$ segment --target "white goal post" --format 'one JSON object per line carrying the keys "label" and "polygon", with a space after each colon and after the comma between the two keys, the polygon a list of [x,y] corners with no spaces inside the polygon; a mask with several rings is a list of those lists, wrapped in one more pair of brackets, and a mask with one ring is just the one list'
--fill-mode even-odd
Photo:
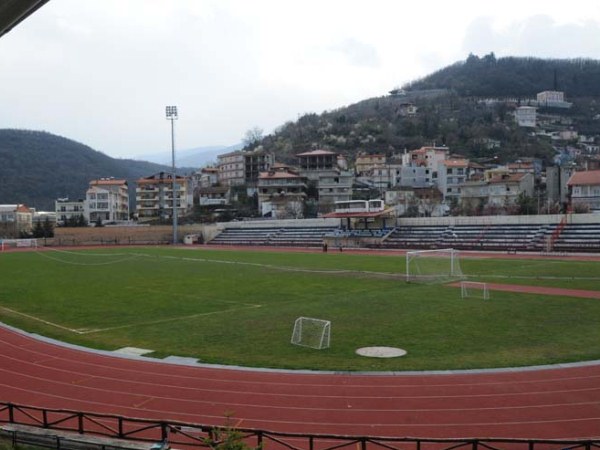
{"label": "white goal post", "polygon": [[447,281],[458,278],[462,278],[463,274],[461,270],[458,250],[450,249],[423,250],[415,251],[408,251],[406,254],[406,282],[411,281],[429,283],[438,283]]}
{"label": "white goal post", "polygon": [[291,343],[295,345],[303,346],[318,349],[323,349],[328,348],[330,344],[331,326],[331,321],[305,317],[300,317],[295,320]]}
{"label": "white goal post", "polygon": [[485,300],[489,300],[489,293],[488,284],[484,282],[465,281],[461,281],[461,298],[481,298]]}
{"label": "white goal post", "polygon": [[37,248],[37,239],[0,239],[0,251],[5,251],[14,248]]}

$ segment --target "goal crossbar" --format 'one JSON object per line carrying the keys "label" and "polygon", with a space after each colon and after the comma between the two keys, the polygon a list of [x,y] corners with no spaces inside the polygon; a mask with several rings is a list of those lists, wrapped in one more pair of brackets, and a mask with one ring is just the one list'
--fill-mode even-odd
{"label": "goal crossbar", "polygon": [[37,248],[37,239],[0,239],[0,251],[4,251],[13,248]]}
{"label": "goal crossbar", "polygon": [[459,252],[451,248],[446,249],[425,250],[409,251],[406,254],[406,281],[416,281],[429,283],[442,282],[457,278],[461,278],[463,274],[460,267],[459,258]]}
{"label": "goal crossbar", "polygon": [[292,344],[307,347],[318,349],[328,348],[330,344],[331,326],[331,321],[305,317],[300,317],[295,320],[291,341]]}
{"label": "goal crossbar", "polygon": [[489,293],[488,284],[484,282],[466,281],[461,281],[460,288],[461,286],[461,298],[481,298],[485,300],[489,300]]}

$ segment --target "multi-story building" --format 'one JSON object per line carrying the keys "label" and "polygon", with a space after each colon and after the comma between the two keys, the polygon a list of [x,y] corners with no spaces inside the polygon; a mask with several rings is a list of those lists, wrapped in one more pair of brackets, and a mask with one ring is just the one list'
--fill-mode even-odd
{"label": "multi-story building", "polygon": [[24,234],[30,233],[32,231],[33,211],[25,205],[21,204],[5,204],[0,206],[0,237],[7,238],[17,238]]}
{"label": "multi-story building", "polygon": [[248,185],[256,185],[260,173],[269,170],[274,161],[273,154],[261,149],[250,151],[238,151],[218,156],[218,179],[219,183],[225,186]]}
{"label": "multi-story building", "polygon": [[448,158],[449,152],[449,148],[444,146],[440,147],[432,146],[434,147],[422,147],[419,149],[411,151],[402,155],[402,166],[423,166],[435,171],[437,170],[440,163]]}
{"label": "multi-story building", "polygon": [[380,166],[385,165],[387,162],[386,156],[382,154],[369,154],[361,153],[356,157],[355,166],[355,172],[357,176],[364,175],[368,173],[374,168]]}
{"label": "multi-story building", "polygon": [[84,199],[72,200],[68,198],[60,198],[55,201],[55,215],[57,225],[63,225],[74,220],[79,220],[82,215],[85,219],[85,203]]}
{"label": "multi-story building", "polygon": [[244,153],[240,151],[236,151],[218,156],[218,181],[221,185],[230,187],[244,184],[245,179],[244,158]]}
{"label": "multi-story building", "polygon": [[318,198],[319,212],[326,213],[333,211],[335,202],[342,201],[349,201],[352,197],[352,187],[354,176],[352,171],[342,170],[340,164],[344,165],[345,158],[339,158],[336,153],[324,150],[315,150],[313,151],[297,154],[300,169],[299,174],[305,177],[310,182],[315,183],[318,191]]}
{"label": "multi-story building", "polygon": [[514,205],[519,195],[523,194],[532,197],[534,194],[534,176],[530,173],[510,173],[492,178],[489,182],[489,191],[488,204],[494,206],[501,206]]}
{"label": "multi-story building", "polygon": [[198,200],[198,204],[201,206],[223,206],[229,204],[229,188],[222,186],[212,186],[210,187],[201,187],[196,189],[195,194]]}
{"label": "multi-story building", "polygon": [[336,153],[324,150],[316,150],[302,153],[296,155],[299,161],[299,167],[301,172],[307,174],[308,178],[316,180],[319,171],[330,171],[338,168],[337,162],[338,160]]}
{"label": "multi-story building", "polygon": [[302,218],[303,214],[307,188],[306,177],[301,175],[295,170],[288,166],[281,164],[274,164],[268,172],[264,172],[259,175],[258,182],[258,207],[262,216],[276,218]]}
{"label": "multi-story building", "polygon": [[128,186],[127,181],[123,179],[107,178],[103,178],[90,181],[86,196],[84,215],[86,219],[89,223],[94,223],[100,221],[103,223],[107,222],[124,221],[129,220],[129,205]]}
{"label": "multi-story building", "polygon": [[566,102],[564,98],[564,92],[560,91],[544,91],[537,94],[537,103],[539,107],[569,108],[573,105],[569,102]]}
{"label": "multi-story building", "polygon": [[438,187],[445,199],[453,198],[458,199],[460,196],[462,185],[468,180],[469,170],[469,160],[465,159],[449,159],[441,162],[438,171]]}
{"label": "multi-story building", "polygon": [[175,184],[171,173],[160,172],[150,176],[136,180],[136,214],[139,221],[145,221],[159,218],[162,219],[168,219],[173,217],[173,203],[175,197],[176,203],[176,209],[178,218],[186,215],[193,205],[193,193],[190,186],[189,178],[181,176],[176,176]]}
{"label": "multi-story building", "polygon": [[525,127],[536,128],[536,107],[528,106],[521,106],[516,108],[514,113],[517,124],[521,127]]}
{"label": "multi-story building", "polygon": [[572,207],[583,206],[588,208],[592,211],[600,211],[600,170],[591,170],[589,171],[581,171],[573,173],[567,184],[569,188],[570,196],[570,202]]}
{"label": "multi-story building", "polygon": [[319,212],[326,213],[334,211],[336,202],[352,200],[352,187],[354,179],[354,175],[350,171],[335,170],[329,171],[319,172],[317,184],[319,203]]}

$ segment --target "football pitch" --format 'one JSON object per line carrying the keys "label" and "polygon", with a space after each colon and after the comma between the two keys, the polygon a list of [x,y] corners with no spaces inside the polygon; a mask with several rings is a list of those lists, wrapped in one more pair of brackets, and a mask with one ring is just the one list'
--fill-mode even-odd
{"label": "football pitch", "polygon": [[[105,350],[134,347],[154,350],[149,356],[160,358],[172,355],[196,358],[206,363],[294,369],[381,371],[433,370],[524,366],[600,359],[600,299],[491,291],[489,300],[461,298],[460,288],[439,284],[405,283],[405,256],[396,254],[376,255],[341,253],[307,253],[143,247],[89,250],[50,250],[0,253],[0,322],[67,342]],[[504,259],[460,257],[461,272],[474,281],[600,291],[600,262],[550,259]],[[322,351],[289,344],[295,319],[300,316],[331,320],[331,347]],[[360,357],[354,351],[365,346],[402,347],[408,354],[400,358],[380,359]]]}

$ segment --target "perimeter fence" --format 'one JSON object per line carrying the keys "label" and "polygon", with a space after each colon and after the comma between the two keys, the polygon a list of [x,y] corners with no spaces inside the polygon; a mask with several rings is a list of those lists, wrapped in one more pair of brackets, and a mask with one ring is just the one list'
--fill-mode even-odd
{"label": "perimeter fence", "polygon": [[356,436],[346,435],[291,433],[242,428],[218,427],[184,422],[155,420],[61,409],[51,409],[0,402],[0,425],[27,426],[27,432],[5,431],[3,435],[12,437],[14,443],[20,443],[19,434],[28,436],[31,444],[32,427],[39,429],[41,435],[46,437],[37,440],[36,446],[60,449],[123,449],[136,447],[127,445],[117,445],[112,441],[108,443],[92,443],[82,440],[84,436],[102,437],[106,439],[154,444],[145,448],[220,448],[229,433],[235,433],[235,437],[252,448],[294,450],[459,450],[594,450],[600,448],[600,439],[520,439],[498,438],[431,438]]}

